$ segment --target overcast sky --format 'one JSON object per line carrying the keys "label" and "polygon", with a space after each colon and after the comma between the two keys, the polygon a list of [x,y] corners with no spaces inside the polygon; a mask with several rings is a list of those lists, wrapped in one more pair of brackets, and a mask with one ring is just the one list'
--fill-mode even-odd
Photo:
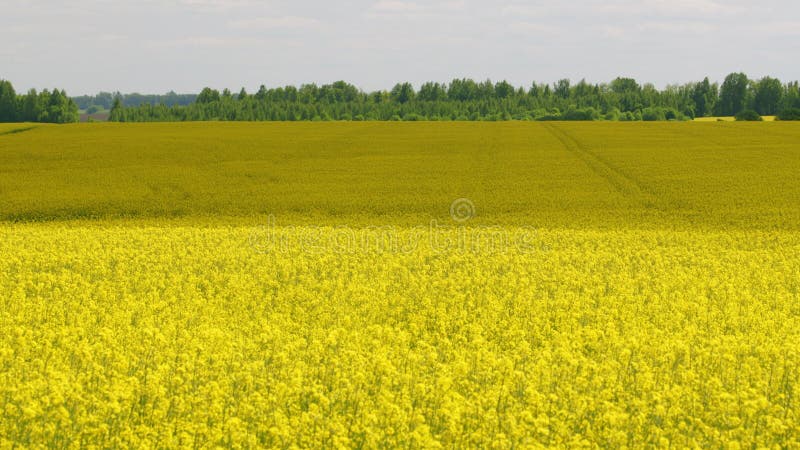
{"label": "overcast sky", "polygon": [[769,74],[785,80],[800,78],[800,3],[796,0],[577,0],[566,2],[506,0],[343,0],[277,1],[235,0],[2,0],[0,10],[0,78],[11,80],[17,89],[63,87],[72,95],[111,91],[151,93],[198,92],[203,86],[256,89],[261,83],[270,86],[346,80],[366,90],[389,89],[396,81],[448,81],[456,77],[503,80],[527,87],[532,81],[551,82],[561,78],[602,82],[623,74],[660,85],[701,79],[707,75],[718,81],[731,71],[744,71],[753,78]]}

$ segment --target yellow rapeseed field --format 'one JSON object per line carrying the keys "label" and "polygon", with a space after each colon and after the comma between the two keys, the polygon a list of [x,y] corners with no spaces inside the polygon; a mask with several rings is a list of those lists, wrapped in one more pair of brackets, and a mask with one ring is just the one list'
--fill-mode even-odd
{"label": "yellow rapeseed field", "polygon": [[101,124],[36,127],[0,134],[0,448],[511,448],[576,447],[800,448],[800,184],[800,126],[789,123],[509,123]]}

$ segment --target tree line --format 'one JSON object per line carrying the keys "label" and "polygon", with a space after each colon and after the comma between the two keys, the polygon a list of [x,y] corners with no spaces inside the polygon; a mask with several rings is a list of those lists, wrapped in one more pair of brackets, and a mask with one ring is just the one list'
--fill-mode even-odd
{"label": "tree line", "polygon": [[564,79],[551,85],[534,83],[529,88],[515,87],[505,81],[494,83],[490,81],[479,82],[469,79],[456,79],[448,83],[427,82],[416,89],[409,83],[398,83],[389,91],[364,92],[344,81],[318,86],[314,84],[269,88],[262,85],[258,91],[251,94],[242,89],[237,93],[206,88],[189,105],[142,104],[136,107],[127,107],[119,97],[114,102],[110,116],[111,121],[196,121],[209,120],[240,121],[419,120],[613,120],[633,121],[684,120],[707,116],[734,116],[751,109],[758,115],[773,115],[785,112],[784,117],[789,118],[800,106],[800,90],[797,82],[784,83],[771,77],[751,81],[744,73],[734,73],[727,76],[721,85],[706,78],[700,82],[669,86],[660,90],[649,84],[640,84],[632,78],[617,78],[609,83],[591,84],[583,80],[577,83]]}
{"label": "tree line", "polygon": [[27,122],[64,123],[77,122],[79,119],[78,108],[75,102],[62,90],[55,89],[51,91],[46,89],[40,92],[33,89],[22,95],[18,95],[9,81],[0,80],[0,122]]}
{"label": "tree line", "polygon": [[78,121],[78,109],[111,110],[109,120],[121,122],[222,120],[230,121],[425,120],[607,120],[634,121],[682,120],[711,116],[734,116],[751,119],[766,115],[776,115],[783,120],[797,120],[800,115],[800,89],[797,81],[785,83],[771,76],[752,81],[743,73],[732,73],[720,84],[705,80],[658,89],[653,84],[642,84],[631,78],[618,78],[608,83],[592,84],[582,80],[574,84],[566,78],[552,84],[535,83],[526,88],[514,86],[505,81],[497,82],[456,79],[448,83],[427,82],[417,89],[410,83],[398,83],[390,90],[365,92],[343,81],[323,85],[309,84],[271,88],[263,86],[252,95],[243,88],[237,93],[206,88],[197,95],[169,93],[165,95],[153,95],[109,93],[69,98],[63,90],[30,91],[24,95],[17,95],[9,81],[0,81],[0,122],[20,121],[65,123]]}

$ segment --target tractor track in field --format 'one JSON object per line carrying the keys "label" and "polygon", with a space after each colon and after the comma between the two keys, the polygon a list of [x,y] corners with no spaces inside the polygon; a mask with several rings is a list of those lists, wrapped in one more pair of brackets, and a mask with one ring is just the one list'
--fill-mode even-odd
{"label": "tractor track in field", "polygon": [[543,123],[544,127],[562,144],[565,149],[579,158],[594,173],[605,180],[618,192],[624,197],[634,200],[647,207],[655,207],[657,203],[657,196],[651,192],[636,179],[617,168],[588,148],[568,133],[551,123]]}
{"label": "tractor track in field", "polygon": [[18,128],[0,132],[0,136],[16,134],[25,132],[37,128],[34,126],[29,126],[31,127]]}

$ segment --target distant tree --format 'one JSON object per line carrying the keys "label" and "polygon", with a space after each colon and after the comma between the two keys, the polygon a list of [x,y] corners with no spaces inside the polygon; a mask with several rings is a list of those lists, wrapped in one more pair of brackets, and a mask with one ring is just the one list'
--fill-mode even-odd
{"label": "distant tree", "polygon": [[387,94],[383,91],[376,91],[369,95],[370,102],[374,104],[379,104],[384,102],[387,98]]}
{"label": "distant tree", "polygon": [[543,90],[534,82],[528,91],[528,96],[532,97],[533,98],[538,98],[540,97]]}
{"label": "distant tree", "polygon": [[663,109],[656,107],[648,107],[643,110],[641,120],[646,121],[662,121],[666,120],[666,115]]}
{"label": "distant tree", "polygon": [[626,78],[618,77],[610,83],[610,87],[612,91],[618,94],[633,93],[637,93],[642,89],[639,85],[634,79],[630,78]]}
{"label": "distant tree", "polygon": [[70,122],[68,115],[69,115],[67,101],[67,99],[63,92],[56,89],[54,89],[48,99],[47,103],[47,121],[53,123],[63,123]]}
{"label": "distant tree", "polygon": [[793,108],[800,108],[800,83],[794,81],[786,84],[779,108],[781,111]]}
{"label": "distant tree", "polygon": [[21,113],[22,115],[21,120],[28,122],[33,122],[37,121],[41,112],[41,106],[39,100],[39,95],[35,89],[32,89],[23,97],[22,102]]}
{"label": "distant tree", "polygon": [[220,93],[216,90],[206,87],[201,92],[197,97],[196,102],[202,104],[215,102],[220,100]]}
{"label": "distant tree", "polygon": [[399,83],[393,88],[390,94],[392,100],[402,104],[410,101],[414,99],[415,93],[412,85],[406,82],[401,84]]}
{"label": "distant tree", "polygon": [[554,85],[554,89],[553,91],[556,96],[563,99],[568,99],[570,94],[570,79],[561,79]]}
{"label": "distant tree", "polygon": [[512,96],[515,90],[513,86],[504,80],[498,83],[494,86],[495,96],[499,99],[505,99]]}
{"label": "distant tree", "polygon": [[121,97],[118,95],[114,97],[111,109],[110,110],[109,121],[118,122],[125,121],[122,102]]}
{"label": "distant tree", "polygon": [[[648,83],[641,85],[631,78],[618,78],[607,84],[593,84],[582,80],[573,86],[566,78],[554,84],[532,84],[530,89],[516,88],[506,81],[494,83],[489,80],[479,82],[469,79],[455,79],[446,84],[424,83],[416,93],[411,83],[399,83],[389,91],[380,90],[366,93],[344,80],[318,86],[314,84],[268,88],[262,85],[253,97],[241,90],[236,101],[228,100],[229,90],[221,94],[209,89],[194,97],[199,100],[186,106],[152,105],[151,101],[174,101],[172,96],[130,95],[130,100],[140,102],[139,106],[129,107],[123,96],[121,109],[113,118],[128,121],[247,120],[423,120],[596,120],[602,118],[609,120],[680,120],[710,113],[718,102],[717,86],[706,79],[699,83],[672,85],[659,89]],[[800,91],[796,83],[788,83],[783,90],[778,110],[783,110],[800,104]],[[745,106],[755,103],[756,84],[746,87]],[[733,92],[730,78],[726,87],[726,99]]]}
{"label": "distant tree", "polygon": [[450,99],[463,102],[478,99],[478,85],[472,79],[454,79],[450,84],[448,88],[447,97]]}
{"label": "distant tree", "polygon": [[735,119],[737,121],[763,121],[763,119],[759,113],[753,110],[743,110],[736,114]]}
{"label": "distant tree", "polygon": [[[316,84],[305,84],[300,87],[298,91],[298,97],[299,101],[303,103],[308,104],[315,102],[317,98],[317,94],[319,90]],[[262,93],[260,89],[259,93],[255,95],[257,96]],[[261,87],[264,88],[263,84]]]}
{"label": "distant tree", "polygon": [[703,117],[711,115],[718,95],[716,85],[711,85],[707,76],[703,81],[695,85],[692,92],[692,100],[695,106],[694,111],[696,117]]}
{"label": "distant tree", "polygon": [[298,97],[298,90],[296,87],[292,86],[287,86],[284,88],[285,96],[285,101],[292,102],[296,102]]}
{"label": "distant tree", "polygon": [[617,78],[610,83],[609,87],[614,94],[616,94],[619,104],[620,109],[623,111],[633,111],[641,108],[642,98],[642,89],[634,79],[628,78]]}
{"label": "distant tree", "polygon": [[18,120],[17,115],[17,96],[11,82],[4,80],[0,80],[0,122],[14,122]]}
{"label": "distant tree", "polygon": [[100,106],[104,109],[110,109],[113,101],[113,95],[108,92],[100,92],[91,99],[90,104],[94,104]]}
{"label": "distant tree", "polygon": [[715,111],[718,116],[734,116],[745,108],[749,81],[747,77],[744,73],[731,73],[725,79],[720,89],[720,94],[718,103]]}
{"label": "distant tree", "polygon": [[776,115],[777,120],[784,121],[796,121],[800,120],[800,108],[790,108],[781,111]]}
{"label": "distant tree", "polygon": [[765,77],[754,84],[754,96],[753,107],[760,115],[773,115],[777,113],[784,90],[783,86],[779,80],[771,77]]}
{"label": "distant tree", "polygon": [[427,82],[422,85],[417,95],[417,98],[422,101],[438,101],[445,100],[447,93],[445,87],[439,83]]}

